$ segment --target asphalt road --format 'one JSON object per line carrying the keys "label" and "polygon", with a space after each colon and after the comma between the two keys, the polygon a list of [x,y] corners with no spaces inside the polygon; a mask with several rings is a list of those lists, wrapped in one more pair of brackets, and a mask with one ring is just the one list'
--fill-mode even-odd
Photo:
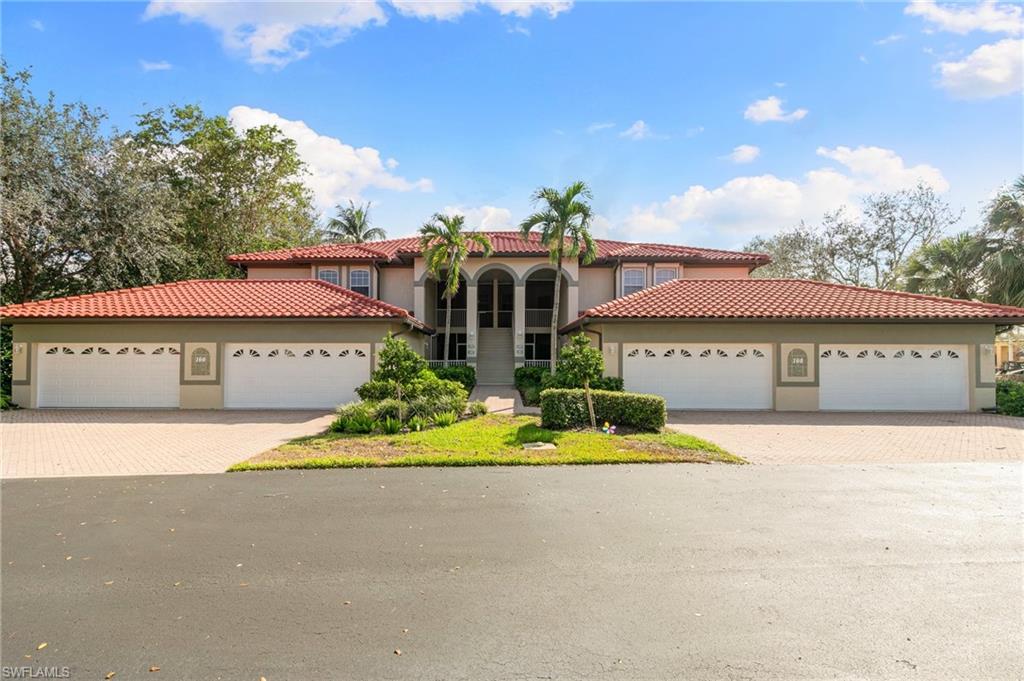
{"label": "asphalt road", "polygon": [[286,472],[200,476],[7,481],[2,487],[2,664],[70,668],[72,679],[209,679],[536,679],[801,678],[1016,679],[1022,677],[1022,470],[1019,464],[745,467],[678,465],[529,469],[426,469]]}

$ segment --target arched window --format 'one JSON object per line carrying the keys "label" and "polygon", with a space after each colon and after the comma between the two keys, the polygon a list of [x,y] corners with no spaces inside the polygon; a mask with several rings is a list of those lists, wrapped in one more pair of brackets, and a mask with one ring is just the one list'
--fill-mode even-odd
{"label": "arched window", "polygon": [[788,354],[787,360],[788,372],[788,377],[807,377],[808,365],[808,357],[806,351],[799,349],[793,349]]}
{"label": "arched window", "polygon": [[210,376],[210,354],[208,350],[204,348],[198,348],[192,351],[190,360],[191,366],[191,376]]}

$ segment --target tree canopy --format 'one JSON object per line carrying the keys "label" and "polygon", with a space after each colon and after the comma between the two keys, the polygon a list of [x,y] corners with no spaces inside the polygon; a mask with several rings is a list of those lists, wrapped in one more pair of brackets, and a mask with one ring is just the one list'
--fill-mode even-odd
{"label": "tree canopy", "polygon": [[370,203],[357,206],[351,200],[346,208],[340,205],[336,206],[337,215],[327,221],[324,230],[325,241],[333,243],[363,243],[375,240],[383,240],[387,236],[385,230],[379,227],[372,227],[370,219]]}

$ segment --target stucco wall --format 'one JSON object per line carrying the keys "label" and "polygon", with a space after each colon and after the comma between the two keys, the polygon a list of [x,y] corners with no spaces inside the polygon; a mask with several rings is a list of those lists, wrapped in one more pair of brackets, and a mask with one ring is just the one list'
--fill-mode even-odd
{"label": "stucco wall", "polygon": [[744,279],[749,278],[749,272],[747,266],[718,266],[684,265],[682,278],[687,279],[724,279],[739,278]]}
{"label": "stucco wall", "polygon": [[[27,378],[14,386],[12,397],[21,407],[36,407],[37,366],[36,347],[38,343],[61,342],[77,343],[156,342],[181,345],[179,374],[181,390],[180,401],[181,408],[207,409],[223,407],[223,353],[225,343],[291,342],[330,343],[358,342],[370,344],[372,362],[376,362],[376,353],[388,331],[403,336],[417,352],[423,349],[422,334],[411,331],[405,325],[390,320],[374,321],[213,321],[122,321],[100,322],[18,323],[13,326],[14,342],[22,344],[27,355]],[[207,349],[211,358],[210,376],[192,376],[190,362],[192,351],[199,348]]]}
{"label": "stucco wall", "polygon": [[779,410],[813,411],[818,409],[817,357],[813,350],[808,353],[812,360],[807,379],[796,379],[786,376],[784,351],[795,348],[810,349],[817,344],[954,344],[968,346],[967,377],[969,409],[974,410],[995,406],[995,388],[990,379],[991,349],[986,355],[985,348],[992,345],[995,329],[993,324],[834,323],[684,322],[632,322],[589,323],[585,329],[600,333],[607,376],[622,376],[622,343],[648,342],[771,343],[773,348],[774,409]]}
{"label": "stucco wall", "polygon": [[309,266],[290,266],[286,267],[276,266],[254,266],[247,267],[247,279],[300,279],[312,277],[312,268]]}
{"label": "stucco wall", "polygon": [[391,267],[385,267],[380,270],[380,299],[391,304],[410,310],[414,309],[413,281],[414,269],[410,267],[403,268]]}
{"label": "stucco wall", "polygon": [[579,289],[579,309],[582,311],[609,301],[615,297],[615,281],[614,268],[608,267],[595,267],[589,268],[585,267],[580,269]]}

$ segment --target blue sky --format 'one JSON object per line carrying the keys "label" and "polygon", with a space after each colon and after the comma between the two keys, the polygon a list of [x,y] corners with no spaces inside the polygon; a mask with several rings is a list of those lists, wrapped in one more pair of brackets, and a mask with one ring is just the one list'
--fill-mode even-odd
{"label": "blue sky", "polygon": [[529,210],[529,194],[536,186],[584,179],[594,188],[598,234],[620,238],[736,248],[755,234],[769,234],[843,205],[856,206],[863,195],[928,182],[965,214],[963,227],[973,226],[986,199],[1023,170],[1022,7],[1008,4],[782,3],[601,3],[577,2],[375,3],[4,3],[2,10],[3,55],[13,68],[32,67],[37,94],[53,89],[61,101],[80,99],[109,111],[113,125],[130,128],[135,113],[169,103],[199,102],[208,113],[227,114],[238,127],[273,122],[295,139],[314,174],[308,179],[322,209],[348,198],[373,201],[375,221],[395,236],[411,233],[434,211],[463,211],[471,224],[493,229],[511,226]]}

